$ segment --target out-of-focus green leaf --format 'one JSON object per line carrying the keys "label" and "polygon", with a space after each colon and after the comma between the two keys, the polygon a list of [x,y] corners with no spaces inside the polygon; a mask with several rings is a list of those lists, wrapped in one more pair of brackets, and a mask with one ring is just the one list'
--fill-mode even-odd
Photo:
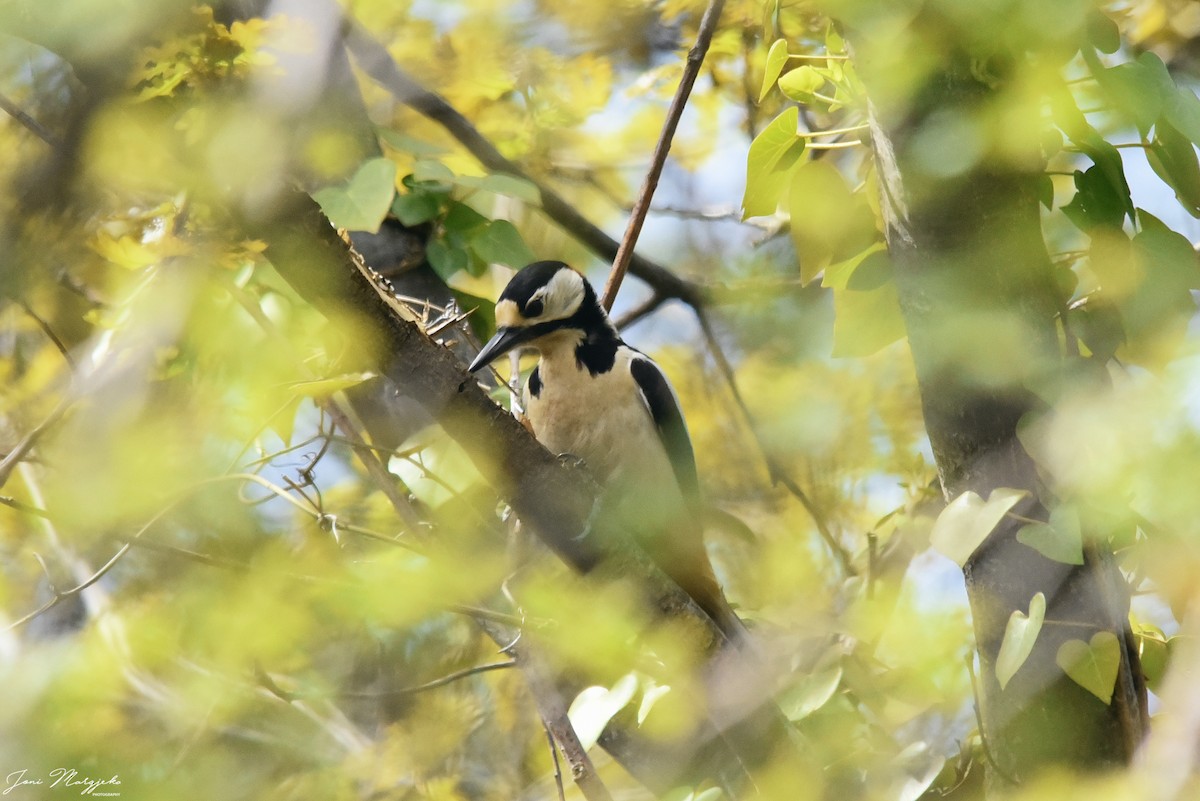
{"label": "out-of-focus green leaf", "polygon": [[1108,631],[1100,631],[1092,636],[1090,642],[1074,639],[1063,642],[1056,655],[1056,662],[1072,680],[1107,704],[1111,702],[1120,663],[1120,643],[1116,635]]}
{"label": "out-of-focus green leaf", "polygon": [[1078,516],[1070,507],[1058,506],[1051,512],[1049,522],[1029,524],[1021,528],[1017,535],[1018,541],[1035,549],[1050,559],[1067,564],[1080,565],[1084,564],[1082,532]]}
{"label": "out-of-focus green leaf", "polygon": [[1147,685],[1152,691],[1157,692],[1168,667],[1172,638],[1168,638],[1159,630],[1155,627],[1140,626],[1136,634],[1140,659],[1143,673],[1146,678]]}
{"label": "out-of-focus green leaf", "polygon": [[1043,593],[1038,592],[1031,599],[1027,614],[1015,609],[1008,622],[995,664],[996,677],[1002,689],[1006,687],[1008,683],[1025,662],[1032,650],[1044,621],[1046,609],[1046,600]]}
{"label": "out-of-focus green leaf", "polygon": [[824,706],[833,696],[840,685],[843,674],[842,666],[838,665],[806,677],[782,694],[778,702],[781,710],[788,719],[794,722],[801,720]]}
{"label": "out-of-focus green leaf", "polygon": [[313,197],[320,205],[333,224],[337,227],[356,231],[377,232],[392,203],[395,190],[396,165],[386,158],[375,158],[364,162],[345,185],[326,187],[313,193]]}
{"label": "out-of-focus green leaf", "polygon": [[839,358],[868,356],[905,336],[906,330],[892,276],[891,260],[885,250],[875,250],[860,260],[852,271],[844,271],[838,278],[845,277],[845,289],[834,289],[834,337],[832,355]]}
{"label": "out-of-focus green leaf", "polygon": [[386,127],[381,127],[377,129],[382,139],[389,145],[401,151],[422,157],[440,156],[449,152],[447,148],[439,144],[425,141]]}
{"label": "out-of-focus green leaf", "polygon": [[1155,125],[1153,139],[1146,158],[1157,175],[1173,189],[1182,207],[1195,217],[1200,217],[1200,165],[1193,144],[1168,122],[1161,120]]}
{"label": "out-of-focus green leaf", "polygon": [[421,192],[409,192],[397,194],[392,204],[391,210],[398,220],[406,226],[414,226],[433,219],[437,217],[440,211],[440,207],[435,197]]}
{"label": "out-of-focus green leaf", "polygon": [[471,246],[479,257],[486,263],[494,263],[503,264],[518,269],[535,260],[534,254],[525,243],[519,232],[513,224],[506,220],[494,220],[483,230],[471,238]]}
{"label": "out-of-focus green leaf", "polygon": [[777,39],[769,48],[764,69],[764,74],[758,100],[761,103],[775,83],[783,69],[788,59],[787,42],[783,39]]}
{"label": "out-of-focus green leaf", "polygon": [[1110,227],[1119,228],[1128,211],[1127,207],[1130,202],[1127,185],[1123,191],[1111,181],[1108,175],[1098,164],[1083,171],[1075,171],[1076,196],[1062,210],[1079,229],[1085,232],[1089,232],[1098,227]]}
{"label": "out-of-focus green leaf", "polygon": [[839,261],[859,252],[875,239],[874,218],[863,193],[853,193],[839,171],[827,161],[811,161],[802,164],[794,170],[788,194],[788,207],[791,219],[790,232],[799,258],[802,283],[808,284],[833,261]]}
{"label": "out-of-focus green leaf", "polygon": [[1087,32],[1088,40],[1101,52],[1108,54],[1115,53],[1120,47],[1121,41],[1119,27],[1113,19],[1101,11],[1095,10],[1088,15],[1087,24]]}
{"label": "out-of-focus green leaf", "polygon": [[1026,495],[1027,491],[1008,488],[994,489],[986,502],[974,491],[965,491],[952,500],[938,516],[930,536],[931,545],[938,551],[962,567],[976,549],[996,527],[1007,513]]}
{"label": "out-of-focus green leaf", "polygon": [[789,107],[762,130],[751,144],[748,151],[746,188],[743,200],[743,218],[774,214],[787,183],[791,169],[804,154],[805,142],[798,134],[798,107]]}
{"label": "out-of-focus green leaf", "polygon": [[469,265],[469,257],[464,249],[452,246],[442,239],[436,239],[429,242],[426,249],[426,256],[430,264],[441,278],[447,281],[457,273],[467,269]]}
{"label": "out-of-focus green leaf", "polygon": [[497,173],[480,177],[472,176],[457,176],[454,180],[458,185],[514,198],[533,206],[541,206],[541,196],[537,186],[528,180],[510,175]]}

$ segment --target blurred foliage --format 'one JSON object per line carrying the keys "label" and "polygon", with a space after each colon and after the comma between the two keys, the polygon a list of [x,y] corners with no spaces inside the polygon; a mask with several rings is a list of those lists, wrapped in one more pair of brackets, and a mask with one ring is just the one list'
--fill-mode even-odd
{"label": "blurred foliage", "polygon": [[[526,682],[471,617],[473,609],[525,623],[529,638],[588,689],[573,713],[581,728],[633,709],[649,738],[669,739],[699,716],[687,633],[646,626],[635,588],[597,585],[536,554],[517,572],[492,494],[436,426],[416,431],[389,462],[420,525],[399,515],[333,422],[364,375],[345,373],[347,342],[273,271],[264,242],[242,233],[244,220],[273,214],[294,185],[309,189],[338,226],[375,231],[387,214],[428,232],[427,261],[456,290],[489,297],[533,254],[593,269],[596,260],[543,214],[537,185],[486,169],[442,129],[357,72],[351,85],[369,133],[321,101],[323,73],[286,80],[338,41],[303,15],[230,20],[228,9],[74,1],[53,12],[23,4],[0,29],[0,95],[41,125],[0,117],[0,292],[0,451],[26,457],[0,468],[0,600],[11,628],[0,639],[0,776],[24,770],[30,780],[65,766],[97,780],[118,776],[121,797],[496,799],[556,797],[553,760]],[[962,47],[999,91],[970,115],[944,114],[918,133],[929,172],[953,175],[991,164],[1043,172],[1043,228],[1056,263],[1062,349],[1083,354],[1079,372],[1035,387],[1048,406],[1024,431],[1061,511],[1028,542],[1070,561],[1078,536],[1113,542],[1136,593],[1135,620],[1152,688],[1169,668],[1200,569],[1195,485],[1199,457],[1196,224],[1163,208],[1200,216],[1200,104],[1190,86],[1200,21],[1191,2],[730,0],[674,147],[671,167],[644,243],[689,277],[729,289],[730,301],[711,310],[754,422],[749,421],[682,309],[669,306],[627,334],[659,356],[682,396],[708,500],[737,519],[713,518],[707,542],[727,592],[779,667],[774,691],[812,762],[810,787],[764,783],[763,797],[797,799],[851,784],[860,799],[978,797],[984,758],[971,707],[971,630],[953,563],[928,547],[940,504],[882,228],[863,89],[839,26],[894,41],[877,102],[903,108],[942,47]],[[503,153],[594,220],[616,230],[640,180],[704,3],[697,0],[353,2],[342,9]],[[1133,772],[1090,783],[1052,774],[1015,794],[1024,799],[1141,798]],[[840,565],[802,504],[771,481],[764,454],[803,487],[854,573]],[[594,747],[602,778],[625,799],[650,795]],[[1105,643],[1096,643],[1070,670],[1104,692]],[[979,370],[1006,377],[1024,352],[1019,335]],[[939,520],[949,539],[970,539],[982,524],[978,511]],[[1011,635],[1016,653],[1041,623],[1032,607]],[[919,12],[937,15],[938,38],[906,24]],[[670,798],[719,799],[719,789],[686,787]],[[58,797],[30,785],[11,797]]]}

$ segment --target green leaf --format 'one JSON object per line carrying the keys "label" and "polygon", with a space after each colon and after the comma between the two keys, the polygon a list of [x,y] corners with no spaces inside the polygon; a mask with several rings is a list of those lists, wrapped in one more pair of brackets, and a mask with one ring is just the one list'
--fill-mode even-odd
{"label": "green leaf", "polygon": [[450,205],[443,223],[448,239],[455,245],[464,246],[475,232],[487,225],[490,220],[465,203],[454,201]]}
{"label": "green leaf", "polygon": [[1071,679],[1106,704],[1111,702],[1120,663],[1120,643],[1116,635],[1108,631],[1100,631],[1092,636],[1090,642],[1077,639],[1068,640],[1061,645],[1056,655],[1056,663]]}
{"label": "green leaf", "polygon": [[1119,27],[1114,20],[1099,10],[1095,10],[1088,15],[1087,24],[1087,40],[1102,53],[1111,54],[1117,52],[1121,43]]}
{"label": "green leaf", "polygon": [[438,275],[445,281],[449,281],[454,274],[467,269],[469,262],[468,254],[462,248],[450,246],[444,239],[437,239],[429,242],[426,249],[426,257],[430,264]]}
{"label": "green leaf", "polygon": [[583,747],[587,749],[594,745],[611,719],[630,703],[637,691],[639,684],[636,674],[630,673],[624,676],[611,688],[596,686],[586,688],[574,699],[568,711],[568,717]]}
{"label": "green leaf", "polygon": [[1027,659],[1032,650],[1044,621],[1046,609],[1046,600],[1043,593],[1038,592],[1032,598],[1029,604],[1027,615],[1016,609],[1010,616],[996,661],[995,670],[998,682],[1003,689]]}
{"label": "green leaf", "polygon": [[834,325],[832,355],[839,358],[867,356],[904,337],[906,330],[892,276],[891,261],[886,251],[878,250],[863,259],[847,278],[845,289],[834,289]]}
{"label": "green leaf", "polygon": [[816,68],[810,65],[803,65],[790,71],[779,78],[778,85],[783,94],[790,99],[803,103],[811,103],[814,99],[812,95],[826,84],[826,77]]}
{"label": "green leaf", "polygon": [[886,250],[886,245],[881,242],[876,242],[854,256],[845,260],[829,266],[824,272],[821,283],[823,287],[835,289],[844,289],[848,286],[850,279],[862,262],[876,253]]}
{"label": "green leaf", "polygon": [[1167,668],[1174,638],[1168,639],[1157,627],[1141,626],[1136,633],[1142,670],[1149,688],[1153,691],[1158,692]]}
{"label": "green leaf", "polygon": [[930,537],[931,545],[938,551],[952,560],[961,567],[1007,514],[1027,493],[1023,490],[1007,488],[998,488],[993,490],[986,502],[974,491],[964,491],[948,504],[935,521]]}
{"label": "green leaf", "polygon": [[459,176],[454,180],[462,186],[514,198],[533,206],[541,206],[541,193],[536,185],[529,180],[515,176],[498,173],[480,177],[472,176]]}
{"label": "green leaf", "polygon": [[392,203],[391,210],[398,220],[406,226],[413,226],[436,218],[440,211],[440,205],[434,196],[421,192],[410,192],[397,195]]}
{"label": "green leaf", "polygon": [[364,162],[345,186],[325,187],[313,193],[313,197],[336,227],[357,231],[377,232],[392,203],[395,192],[396,165],[387,158],[376,158]]}
{"label": "green leaf", "polygon": [[467,320],[473,332],[483,341],[487,341],[495,332],[496,327],[495,318],[495,304],[490,300],[449,287],[460,309],[471,312]]}
{"label": "green leaf", "polygon": [[784,692],[779,699],[779,707],[786,717],[793,722],[799,721],[824,706],[833,696],[840,685],[844,669],[839,665],[805,677],[792,687]]}
{"label": "green leaf", "polygon": [[1153,139],[1146,155],[1148,161],[1155,172],[1174,192],[1181,205],[1194,217],[1200,217],[1200,166],[1193,143],[1168,122],[1160,120],[1155,126]]}
{"label": "green leaf", "polygon": [[748,151],[746,188],[743,200],[743,219],[756,216],[766,216],[774,214],[788,181],[790,170],[805,152],[805,141],[798,136],[798,108],[793,106],[785,110],[761,131],[751,144]]}
{"label": "green leaf", "polygon": [[1051,511],[1049,523],[1040,522],[1027,525],[1021,528],[1017,535],[1018,541],[1035,549],[1048,558],[1065,564],[1080,565],[1084,564],[1081,524],[1077,513],[1068,506],[1060,506]]}
{"label": "green leaf", "polygon": [[525,243],[519,232],[513,224],[506,220],[494,220],[484,229],[471,238],[471,247],[485,263],[498,263],[519,269],[535,260],[535,256]]}
{"label": "green leaf", "polygon": [[1095,165],[1085,172],[1075,171],[1076,196],[1062,210],[1079,229],[1087,233],[1098,227],[1111,227],[1120,228],[1127,213],[1127,207],[1130,202],[1127,185],[1122,194],[1120,189],[1114,185],[1102,167]]}
{"label": "green leaf", "polygon": [[871,245],[876,238],[874,216],[863,193],[853,193],[840,172],[829,161],[807,161],[794,170],[788,194],[788,208],[791,220],[790,231],[800,264],[801,282],[807,284],[833,261],[841,261]]}
{"label": "green leaf", "polygon": [[760,104],[775,84],[788,59],[787,43],[784,39],[777,39],[769,48],[764,68],[764,75],[758,99]]}

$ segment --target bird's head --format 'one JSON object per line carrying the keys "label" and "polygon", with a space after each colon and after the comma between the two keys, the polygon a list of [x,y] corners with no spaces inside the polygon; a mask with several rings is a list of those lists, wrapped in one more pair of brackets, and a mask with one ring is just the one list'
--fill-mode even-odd
{"label": "bird's head", "polygon": [[581,338],[595,329],[607,330],[611,327],[596,298],[595,292],[581,274],[564,263],[555,261],[538,261],[519,270],[500,295],[495,308],[497,332],[484,346],[469,368],[469,372],[475,372],[514,348],[525,346],[536,347],[551,335],[566,331],[578,332]]}

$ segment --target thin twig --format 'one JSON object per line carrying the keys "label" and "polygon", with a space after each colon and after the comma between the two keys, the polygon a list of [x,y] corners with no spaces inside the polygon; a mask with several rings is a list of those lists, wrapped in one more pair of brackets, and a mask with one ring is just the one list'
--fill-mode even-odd
{"label": "thin twig", "polygon": [[75,399],[69,395],[63,398],[60,402],[42,422],[26,434],[17,445],[0,460],[0,488],[5,485],[13,470],[27,455],[46,432],[62,418]]}
{"label": "thin twig", "polygon": [[381,698],[414,694],[446,686],[456,681],[475,675],[514,667],[518,664],[516,660],[509,660],[502,662],[490,663],[462,669],[422,684],[412,686],[374,692],[345,691],[336,693],[337,697],[362,699]]}
{"label": "thin twig", "polygon": [[559,801],[565,801],[565,791],[560,762],[556,745],[552,734],[549,727],[543,718],[542,722],[552,760],[553,770]]}
{"label": "thin twig", "polygon": [[600,302],[605,311],[610,311],[630,263],[633,251],[645,221],[655,189],[661,176],[674,135],[691,91],[709,47],[724,5],[724,0],[710,0],[700,23],[695,45],[689,50],[683,74],[669,108],[645,178],[601,296]]}
{"label": "thin twig", "polygon": [[620,318],[613,322],[619,330],[623,330],[651,314],[661,307],[668,299],[654,292],[645,302],[623,314]]}
{"label": "thin twig", "polygon": [[[542,210],[572,236],[602,257],[615,260],[619,246],[617,242],[579,212],[573,204],[531,176],[521,167],[501,154],[498,149],[475,128],[469,120],[439,95],[425,88],[398,66],[385,47],[355,21],[347,19],[345,43],[362,70],[397,100],[440,125],[458,141],[484,166],[494,172],[509,174],[530,182],[539,190]],[[702,285],[683,279],[660,265],[635,253],[630,260],[629,271],[662,294],[682,300],[695,308],[705,303],[707,291]]]}
{"label": "thin twig", "polygon": [[857,575],[857,571],[849,554],[828,528],[823,516],[806,492],[796,484],[765,446],[759,436],[756,422],[739,390],[735,373],[723,350],[704,311],[697,310],[697,317],[708,347],[731,392],[732,397],[743,415],[757,448],[765,463],[772,483],[784,486],[801,504],[813,520],[819,534],[849,576]]}
{"label": "thin twig", "polygon": [[32,307],[22,299],[17,299],[17,303],[21,306],[28,316],[32,318],[43,332],[51,341],[63,357],[69,367],[74,369],[76,365],[65,344],[54,331],[47,321],[34,311]]}
{"label": "thin twig", "polygon": [[45,127],[22,109],[8,97],[0,92],[0,109],[8,114],[54,149],[59,149],[62,143]]}
{"label": "thin twig", "polygon": [[1002,769],[995,759],[990,747],[988,736],[984,727],[981,708],[981,700],[972,655],[968,654],[965,659],[966,666],[968,671],[974,700],[973,709],[980,737],[980,741],[985,758],[993,770],[1008,783],[1014,786],[1019,786],[1020,782]]}

